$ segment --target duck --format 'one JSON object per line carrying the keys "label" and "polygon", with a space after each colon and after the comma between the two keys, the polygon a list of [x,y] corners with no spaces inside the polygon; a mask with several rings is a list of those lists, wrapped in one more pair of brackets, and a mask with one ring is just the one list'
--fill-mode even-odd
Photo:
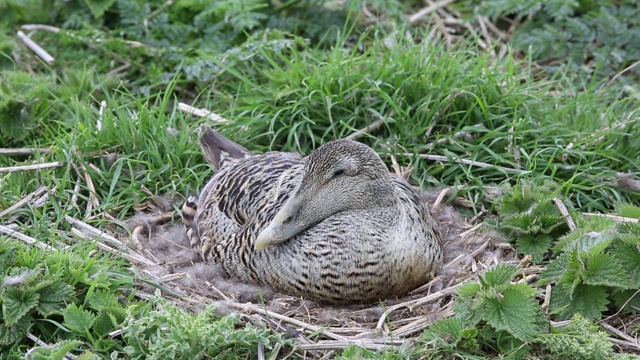
{"label": "duck", "polygon": [[354,140],[340,139],[327,142],[305,157],[295,153],[273,151],[257,155],[205,125],[201,128],[201,146],[205,159],[214,167],[214,174],[197,197],[190,196],[182,207],[182,218],[193,250],[205,261],[220,265],[226,274],[241,281],[267,286],[278,291],[325,304],[356,304],[371,303],[401,296],[433,279],[441,268],[443,259],[442,238],[427,206],[413,187],[405,180],[391,173],[378,154],[370,147]]}

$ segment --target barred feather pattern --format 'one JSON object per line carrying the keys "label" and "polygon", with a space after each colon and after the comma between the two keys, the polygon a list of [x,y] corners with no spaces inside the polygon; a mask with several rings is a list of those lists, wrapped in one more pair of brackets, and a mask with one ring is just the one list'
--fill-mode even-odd
{"label": "barred feather pattern", "polygon": [[[401,295],[433,278],[441,266],[442,260],[441,237],[427,207],[414,189],[405,181],[387,172],[391,194],[379,194],[394,200],[387,206],[351,209],[333,214],[285,241],[260,251],[254,249],[256,236],[267,226],[289,198],[300,192],[306,168],[330,164],[309,164],[310,159],[315,162],[317,157],[300,158],[297,154],[271,152],[227,162],[212,178],[203,190],[199,198],[191,197],[183,207],[183,220],[194,249],[204,260],[219,263],[228,275],[245,281],[267,285],[284,292],[299,295],[311,300],[336,304],[371,302]],[[335,148],[337,156],[347,148]]]}

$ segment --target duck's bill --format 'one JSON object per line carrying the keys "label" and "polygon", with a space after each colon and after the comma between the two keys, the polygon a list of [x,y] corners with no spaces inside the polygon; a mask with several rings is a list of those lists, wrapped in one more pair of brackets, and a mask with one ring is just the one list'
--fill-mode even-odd
{"label": "duck's bill", "polygon": [[255,250],[262,250],[269,246],[272,246],[280,243],[294,236],[303,230],[304,227],[294,221],[299,207],[299,202],[294,200],[295,201],[289,201],[283,206],[270,223],[258,236],[255,241]]}

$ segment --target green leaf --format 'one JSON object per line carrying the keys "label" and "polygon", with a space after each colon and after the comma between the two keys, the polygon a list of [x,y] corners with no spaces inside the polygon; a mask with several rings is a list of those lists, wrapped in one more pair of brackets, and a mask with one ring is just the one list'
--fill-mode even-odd
{"label": "green leaf", "polygon": [[37,291],[40,296],[40,300],[36,309],[42,315],[47,316],[59,312],[63,310],[67,302],[71,301],[74,293],[73,287],[63,282],[52,282],[39,287]]}
{"label": "green leaf", "polygon": [[608,339],[607,334],[596,326],[578,314],[571,318],[571,322],[568,326],[554,329],[552,333],[548,334],[537,334],[535,342],[541,346],[543,355],[553,354],[555,358],[562,359],[605,359],[610,357],[613,345]]}
{"label": "green leaf", "polygon": [[10,326],[4,324],[0,324],[0,346],[3,346],[12,344],[23,339],[27,334],[34,322],[32,316],[25,316],[20,318],[17,322]]}
{"label": "green leaf", "polygon": [[109,314],[107,310],[103,309],[99,311],[97,316],[93,325],[93,329],[96,334],[101,337],[106,337],[109,333],[115,329],[115,325],[112,320],[112,318]]}
{"label": "green leaf", "polygon": [[543,262],[544,256],[550,249],[553,238],[549,235],[545,235],[541,234],[539,235],[526,235],[519,238],[516,241],[517,248],[518,252],[532,257],[532,262],[537,264]]}
{"label": "green leaf", "polygon": [[634,287],[640,288],[640,247],[631,243],[617,243],[610,252],[620,263],[622,267],[631,277]]}
{"label": "green leaf", "polygon": [[583,282],[588,285],[601,285],[615,287],[621,289],[627,289],[632,287],[633,285],[628,275],[624,270],[616,258],[608,254],[603,253],[601,254],[596,254],[588,259],[586,272],[583,276]]}
{"label": "green leaf", "polygon": [[539,285],[545,285],[551,283],[558,283],[571,267],[571,259],[577,256],[577,252],[575,251],[565,252],[560,255],[549,263],[546,268],[541,274],[539,280]]}
{"label": "green leaf", "polygon": [[582,235],[571,245],[581,252],[586,252],[591,255],[598,254],[605,250],[609,246],[616,236],[615,232],[611,230],[606,230],[601,232],[593,231]]}
{"label": "green leaf", "polygon": [[485,272],[485,273],[479,277],[482,279],[481,283],[485,283],[487,287],[493,287],[498,286],[505,285],[509,284],[511,280],[514,276],[518,270],[518,269],[513,266],[507,265],[498,265]]}
{"label": "green leaf", "polygon": [[555,286],[552,291],[551,298],[551,311],[557,311],[559,318],[565,320],[576,314],[581,314],[588,319],[599,319],[602,312],[608,310],[606,305],[610,302],[607,299],[608,295],[605,287],[582,284],[578,284],[571,293],[566,286]]}
{"label": "green leaf", "polygon": [[118,296],[114,292],[103,290],[97,290],[87,296],[86,301],[87,305],[91,308],[95,310],[99,310],[108,307],[118,307],[119,303]]}
{"label": "green leaf", "polygon": [[470,284],[465,284],[460,286],[457,290],[458,295],[467,296],[474,295],[480,291],[480,285],[476,283],[468,283]]}
{"label": "green leaf", "polygon": [[4,322],[9,326],[14,324],[30,311],[32,309],[37,306],[40,296],[32,289],[26,289],[22,287],[12,287],[5,289],[2,298],[3,302],[2,307]]}
{"label": "green leaf", "polygon": [[80,308],[74,304],[70,304],[64,311],[63,314],[64,320],[63,324],[72,330],[81,333],[83,333],[89,330],[93,324],[95,320],[95,315],[87,311]]}
{"label": "green leaf", "polygon": [[503,298],[487,299],[486,308],[486,322],[497,330],[502,330],[506,331],[518,339],[525,341],[529,341],[535,333],[535,319],[536,305],[528,295],[517,289],[510,288],[504,291]]}
{"label": "green leaf", "polygon": [[87,5],[95,18],[98,18],[102,16],[106,10],[108,10],[115,2],[115,0],[84,0],[86,5]]}

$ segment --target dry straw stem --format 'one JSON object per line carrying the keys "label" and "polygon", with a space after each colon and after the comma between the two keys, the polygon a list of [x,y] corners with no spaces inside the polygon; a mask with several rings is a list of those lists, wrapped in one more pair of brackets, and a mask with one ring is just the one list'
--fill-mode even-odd
{"label": "dry straw stem", "polygon": [[134,263],[140,263],[149,266],[154,266],[154,263],[141,256],[137,254],[129,254],[124,252],[120,250],[115,249],[99,241],[94,241],[98,238],[91,238],[81,231],[75,228],[71,228],[71,232],[78,237],[84,240],[90,241],[95,243],[97,247],[104,250],[114,254],[122,257]]}
{"label": "dry straw stem", "polygon": [[55,59],[50,54],[31,39],[22,31],[18,31],[17,34],[18,38],[31,50],[39,57],[44,61],[50,65],[53,65]]}
{"label": "dry straw stem", "polygon": [[[29,355],[30,353],[40,347],[46,348],[50,348],[54,345],[50,345],[43,341],[34,335],[28,332],[27,337],[36,343],[39,346],[31,348],[26,354],[24,359],[28,359],[32,358]],[[77,358],[78,357],[72,354],[68,353],[66,355],[61,358],[64,360],[72,360]]]}
{"label": "dry straw stem", "polygon": [[304,331],[316,333],[321,333],[326,336],[332,339],[345,341],[348,340],[347,338],[329,331],[324,328],[306,323],[299,320],[295,319],[270,311],[258,306],[248,303],[246,304],[230,303],[229,306],[238,309],[238,310],[254,312],[275,319],[289,323],[295,326],[300,327]]}
{"label": "dry straw stem", "polygon": [[577,227],[576,226],[566,207],[562,201],[558,198],[557,197],[553,197],[553,201],[556,206],[557,206],[563,217],[571,232],[575,231]]}
{"label": "dry straw stem", "polygon": [[26,196],[11,206],[0,212],[0,219],[1,219],[15,210],[21,207],[30,202],[34,199],[39,197],[46,193],[50,189],[46,186],[42,186]]}
{"label": "dry straw stem", "polygon": [[[40,24],[26,24],[21,26],[22,29],[32,31],[36,31],[41,30],[53,33],[58,33],[63,30],[57,27],[48,25]],[[124,42],[130,46],[135,47],[148,47],[147,45],[137,41],[125,40]],[[98,43],[105,41],[102,39],[95,39],[94,41]],[[68,33],[67,35],[73,38],[78,38],[72,34]],[[87,44],[91,47],[94,45]]]}
{"label": "dry straw stem", "polygon": [[59,167],[63,165],[63,163],[59,161],[55,161],[57,162],[52,162],[36,164],[32,165],[25,165],[9,167],[0,167],[0,173],[10,172],[25,171],[36,170],[48,168]]}
{"label": "dry straw stem", "polygon": [[380,318],[375,328],[376,332],[381,332],[384,324],[387,318],[390,314],[396,310],[403,308],[407,308],[412,309],[440,299],[453,294],[462,283],[460,283],[450,287],[421,298],[412,300],[395,305],[390,307],[386,310],[384,312]]}
{"label": "dry straw stem", "polygon": [[[0,225],[0,232],[29,244],[45,250],[57,251],[58,249],[56,248],[38,241],[36,239],[3,225]],[[63,244],[57,244],[65,249],[68,247]]]}
{"label": "dry straw stem", "polygon": [[504,167],[482,162],[459,158],[455,159],[449,159],[448,157],[440,155],[419,154],[405,153],[400,154],[409,157],[416,155],[419,157],[427,160],[443,162],[455,162],[482,168],[492,168],[500,170],[506,172],[514,172],[522,174],[527,174],[531,172],[531,171],[509,168]]}
{"label": "dry straw stem", "polygon": [[440,1],[436,3],[434,3],[420,10],[414,14],[409,17],[409,22],[413,24],[417,22],[423,17],[433,12],[454,2],[456,0],[443,0],[445,1]]}
{"label": "dry straw stem", "polygon": [[220,123],[230,123],[231,121],[221,116],[207,110],[194,107],[185,103],[179,102],[178,105],[178,110],[200,117],[206,118],[215,122]]}
{"label": "dry straw stem", "polygon": [[0,156],[9,156],[7,157],[16,156],[26,156],[36,154],[38,153],[43,154],[48,154],[52,152],[52,149],[46,148],[0,148]]}
{"label": "dry straw stem", "polygon": [[588,213],[582,213],[583,215],[588,216],[605,217],[619,222],[623,222],[638,223],[640,219],[624,217],[613,215],[608,214]]}

